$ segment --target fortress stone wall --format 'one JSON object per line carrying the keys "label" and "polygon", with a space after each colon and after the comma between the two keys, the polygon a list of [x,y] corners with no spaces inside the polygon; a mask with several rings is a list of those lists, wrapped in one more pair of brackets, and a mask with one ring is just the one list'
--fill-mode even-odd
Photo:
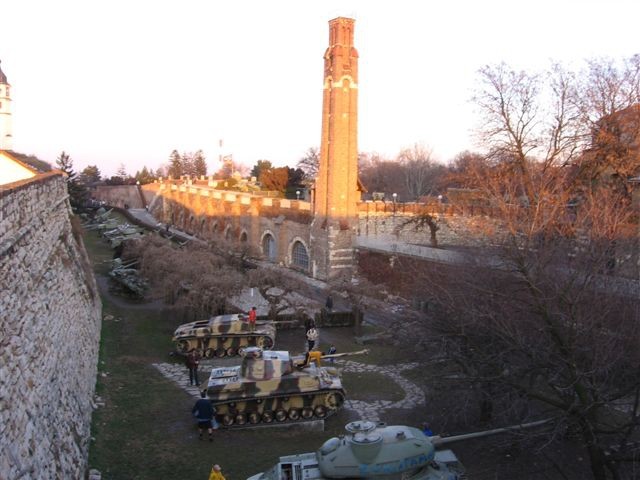
{"label": "fortress stone wall", "polygon": [[[162,223],[168,223],[203,240],[209,240],[222,238],[235,243],[245,243],[254,250],[254,254],[261,255],[266,259],[289,267],[311,273],[313,268],[312,261],[307,269],[295,265],[292,256],[293,245],[298,242],[303,245],[311,259],[310,242],[311,207],[309,202],[260,196],[247,193],[219,190],[205,185],[164,183],[144,186],[145,196],[154,188],[158,195],[149,202],[153,215]],[[268,238],[273,240],[268,248]]]}
{"label": "fortress stone wall", "polygon": [[0,187],[0,478],[67,479],[84,478],[87,468],[93,395],[95,387],[101,323],[101,304],[91,267],[79,234],[79,228],[72,226],[65,179],[58,171]]}
{"label": "fortress stone wall", "polygon": [[[358,203],[358,219],[348,232],[337,229],[314,229],[311,202],[267,197],[244,192],[219,190],[205,181],[186,180],[168,181],[143,185],[141,191],[154,217],[164,224],[168,223],[179,229],[205,240],[224,238],[232,242],[247,242],[254,254],[288,267],[300,270],[315,278],[326,278],[326,265],[320,265],[324,259],[335,257],[336,262],[352,257],[355,244],[362,248],[366,244],[403,243],[409,245],[431,245],[428,227],[417,228],[408,220],[426,211],[434,217],[438,226],[437,238],[439,246],[445,247],[475,246],[480,245],[499,228],[489,209],[485,207],[444,204],[425,205],[416,203],[362,202]],[[136,186],[101,187],[93,192],[96,198],[114,206],[122,206],[127,199],[132,207],[140,196]],[[302,242],[310,258],[308,268],[302,268],[292,260],[292,247],[297,242]],[[268,235],[274,239],[273,249],[267,252],[265,239]],[[327,236],[326,241],[313,241],[319,231]]]}
{"label": "fortress stone wall", "polygon": [[144,208],[140,194],[136,185],[117,185],[115,186],[98,186],[90,188],[90,192],[93,197],[104,201],[109,205],[120,208],[125,208],[125,206],[129,206],[131,208]]}
{"label": "fortress stone wall", "polygon": [[358,226],[358,236],[374,241],[384,241],[420,245],[430,245],[430,231],[426,225],[419,228],[410,220],[415,219],[417,211],[423,212],[428,211],[433,217],[438,228],[436,235],[439,247],[464,247],[484,245],[489,238],[499,232],[500,228],[498,221],[492,216],[489,209],[475,208],[463,208],[448,204],[428,206],[417,204],[397,204],[378,202],[362,202],[360,206],[360,210]]}

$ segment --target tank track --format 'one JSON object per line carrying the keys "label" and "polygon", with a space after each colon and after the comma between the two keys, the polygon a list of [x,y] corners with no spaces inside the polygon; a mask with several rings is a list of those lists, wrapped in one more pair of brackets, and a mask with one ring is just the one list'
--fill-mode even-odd
{"label": "tank track", "polygon": [[[205,350],[199,347],[195,347],[199,352],[204,358],[221,358],[227,356],[233,357],[239,355],[239,349],[251,346],[259,346],[267,351],[272,348],[275,342],[272,336],[264,335],[257,335],[227,334],[223,335],[206,337],[198,337],[182,338],[176,342],[176,348],[180,353],[185,353],[194,347],[190,347],[192,342],[198,345],[208,339],[209,345]],[[228,347],[219,346],[221,338],[225,339],[222,344],[226,343],[228,340],[232,340],[232,345]],[[187,342],[187,346],[180,346]],[[233,342],[236,338],[239,342]],[[246,338],[247,344],[243,343]],[[260,339],[268,339],[264,340],[259,342]]]}
{"label": "tank track", "polygon": [[[334,389],[330,390],[319,390],[315,392],[304,392],[289,394],[280,394],[257,398],[235,399],[219,402],[211,401],[217,411],[216,418],[223,429],[236,429],[274,424],[300,423],[317,420],[323,420],[337,413],[343,405],[345,398],[345,391],[341,389]],[[244,410],[240,411],[228,405],[241,404],[247,403]],[[285,399],[292,405],[287,409],[280,403]],[[333,399],[329,399],[330,394],[338,395]],[[332,408],[327,403],[335,405]],[[238,415],[244,415],[243,419]]]}

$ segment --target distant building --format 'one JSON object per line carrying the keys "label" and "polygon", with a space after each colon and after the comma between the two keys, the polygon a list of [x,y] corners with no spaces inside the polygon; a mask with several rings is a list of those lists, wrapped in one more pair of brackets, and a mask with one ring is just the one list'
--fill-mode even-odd
{"label": "distant building", "polygon": [[0,67],[0,150],[11,150],[13,145],[12,138],[12,126],[11,107],[10,86],[6,76]]}

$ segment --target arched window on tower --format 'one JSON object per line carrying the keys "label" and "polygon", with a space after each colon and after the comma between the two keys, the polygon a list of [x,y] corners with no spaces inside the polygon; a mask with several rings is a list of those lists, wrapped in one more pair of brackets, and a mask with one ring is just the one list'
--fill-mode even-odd
{"label": "arched window on tower", "polygon": [[309,258],[307,250],[304,244],[300,241],[296,241],[293,245],[292,252],[292,262],[294,266],[302,268],[306,270],[309,268]]}
{"label": "arched window on tower", "polygon": [[263,254],[269,261],[276,261],[276,245],[274,237],[271,234],[267,233],[263,238],[262,242],[262,246]]}

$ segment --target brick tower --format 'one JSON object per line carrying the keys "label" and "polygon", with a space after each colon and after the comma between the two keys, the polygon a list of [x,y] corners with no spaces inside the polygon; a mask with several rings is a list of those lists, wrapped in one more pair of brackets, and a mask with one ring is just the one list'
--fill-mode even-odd
{"label": "brick tower", "polygon": [[321,145],[319,170],[316,180],[313,210],[314,214],[311,231],[311,245],[314,277],[329,280],[349,272],[353,267],[353,236],[357,218],[357,204],[361,197],[358,188],[357,147],[357,99],[358,77],[358,53],[353,45],[354,31],[354,19],[339,17],[329,21],[329,46],[324,55],[324,78]]}
{"label": "brick tower", "polygon": [[5,75],[0,68],[0,150],[12,150],[12,128],[11,107],[10,86]]}

